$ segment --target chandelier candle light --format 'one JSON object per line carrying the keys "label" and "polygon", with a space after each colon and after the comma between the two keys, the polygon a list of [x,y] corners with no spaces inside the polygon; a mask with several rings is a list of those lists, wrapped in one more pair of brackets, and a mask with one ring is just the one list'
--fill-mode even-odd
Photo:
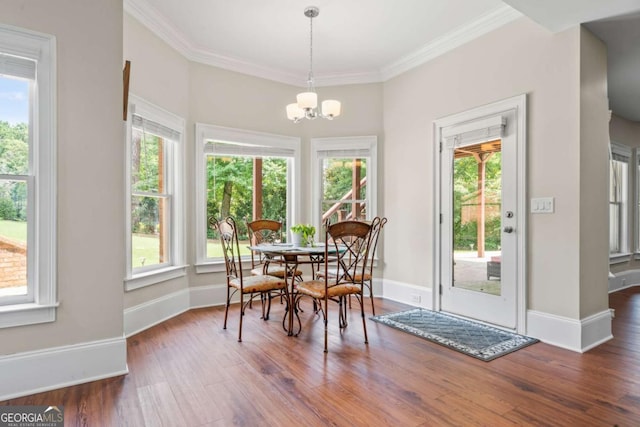
{"label": "chandelier candle light", "polygon": [[319,12],[318,8],[314,6],[309,6],[304,11],[304,15],[310,19],[310,66],[307,83],[307,91],[297,94],[297,103],[288,104],[286,108],[288,119],[293,120],[295,124],[299,122],[304,118],[311,120],[321,117],[331,120],[335,117],[339,116],[341,112],[341,103],[336,100],[326,100],[322,102],[322,112],[317,111],[318,98],[315,90],[313,74],[313,18],[318,16]]}

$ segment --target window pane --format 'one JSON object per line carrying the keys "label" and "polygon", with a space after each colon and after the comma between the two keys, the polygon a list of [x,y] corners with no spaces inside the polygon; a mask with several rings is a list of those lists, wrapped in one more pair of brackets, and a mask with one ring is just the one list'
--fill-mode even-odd
{"label": "window pane", "polygon": [[[255,218],[265,218],[285,221],[287,210],[287,182],[288,160],[283,158],[256,158],[248,156],[207,156],[206,161],[207,185],[207,217],[224,218],[231,216],[236,220],[238,227],[238,236],[241,241],[240,248],[249,255],[248,246],[249,239],[245,221]],[[223,257],[218,238],[210,228],[207,233],[207,248],[206,257],[211,258],[218,258]],[[259,185],[258,190],[254,192],[254,184]],[[254,206],[254,196],[257,200]],[[285,223],[282,229],[286,229]]]}
{"label": "window pane", "polygon": [[0,174],[23,175],[28,174],[28,156],[29,152],[28,139],[29,81],[25,80],[5,77],[0,76]]}
{"label": "window pane", "polygon": [[17,295],[27,295],[27,223],[26,219],[27,205],[27,187],[26,182],[0,180],[0,296]]}
{"label": "window pane", "polygon": [[609,230],[610,254],[621,253],[627,250],[623,235],[626,233],[627,225],[627,218],[625,213],[627,201],[628,163],[624,161],[613,159],[610,166],[609,189],[610,208],[609,217]]}
{"label": "window pane", "polygon": [[610,253],[621,253],[620,242],[620,205],[614,203],[610,203],[609,221],[610,231]]}
{"label": "window pane", "polygon": [[134,269],[137,268],[169,263],[171,261],[170,256],[170,234],[168,225],[170,213],[169,210],[169,199],[166,197],[160,197],[138,196],[134,195],[132,198],[132,265]]}
{"label": "window pane", "polygon": [[164,165],[165,163],[163,145],[163,139],[154,135],[143,132],[142,129],[132,128],[132,140],[131,165],[132,163],[131,178],[132,192],[143,192],[164,193]]}
{"label": "window pane", "polygon": [[322,222],[329,218],[332,222],[350,219],[366,219],[366,211],[367,159],[350,159],[328,158],[323,160],[322,169],[323,176],[322,187],[323,200],[322,207]]}

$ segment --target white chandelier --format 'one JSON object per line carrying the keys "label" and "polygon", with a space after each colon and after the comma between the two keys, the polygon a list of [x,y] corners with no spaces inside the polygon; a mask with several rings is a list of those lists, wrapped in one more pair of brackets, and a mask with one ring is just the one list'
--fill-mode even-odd
{"label": "white chandelier", "polygon": [[336,100],[326,100],[322,102],[321,112],[317,111],[318,99],[315,90],[313,74],[313,18],[318,16],[319,12],[318,8],[314,6],[309,6],[304,11],[304,15],[310,19],[310,64],[307,85],[307,91],[297,94],[297,103],[288,104],[286,108],[288,119],[293,120],[295,124],[299,122],[304,118],[311,120],[321,117],[331,120],[335,117],[339,116],[341,112],[341,103]]}

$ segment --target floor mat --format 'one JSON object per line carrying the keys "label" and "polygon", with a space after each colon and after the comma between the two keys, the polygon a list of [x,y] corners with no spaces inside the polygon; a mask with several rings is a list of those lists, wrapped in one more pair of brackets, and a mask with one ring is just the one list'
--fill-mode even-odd
{"label": "floor mat", "polygon": [[513,333],[472,321],[445,314],[424,309],[413,309],[405,311],[374,316],[370,319],[429,340],[484,361],[489,361],[537,342],[537,339],[532,338]]}

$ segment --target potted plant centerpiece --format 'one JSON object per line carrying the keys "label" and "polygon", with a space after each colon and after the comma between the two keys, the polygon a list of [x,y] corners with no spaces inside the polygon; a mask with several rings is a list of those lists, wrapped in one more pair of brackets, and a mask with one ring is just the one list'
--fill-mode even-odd
{"label": "potted plant centerpiece", "polygon": [[309,246],[313,246],[313,239],[315,235],[316,231],[315,226],[308,224],[297,224],[291,227],[292,245],[302,247]]}

